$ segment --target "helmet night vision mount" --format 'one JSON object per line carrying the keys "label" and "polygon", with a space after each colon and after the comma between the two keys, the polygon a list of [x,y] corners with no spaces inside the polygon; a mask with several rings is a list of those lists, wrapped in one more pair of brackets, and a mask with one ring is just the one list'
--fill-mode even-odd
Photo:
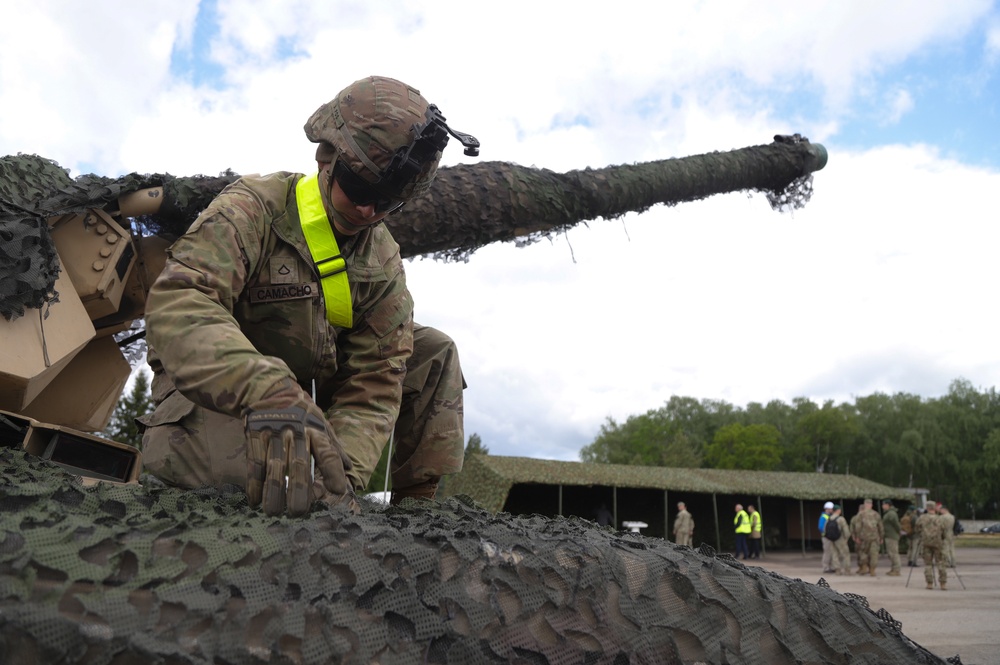
{"label": "helmet night vision mount", "polygon": [[457,131],[448,126],[444,117],[436,105],[430,103],[425,114],[426,122],[413,126],[418,137],[407,146],[398,149],[375,186],[381,193],[391,195],[402,191],[408,183],[418,177],[426,164],[434,161],[438,153],[443,151],[449,140],[449,134],[459,140],[465,149],[464,154],[468,156],[479,156],[480,141],[471,135]]}

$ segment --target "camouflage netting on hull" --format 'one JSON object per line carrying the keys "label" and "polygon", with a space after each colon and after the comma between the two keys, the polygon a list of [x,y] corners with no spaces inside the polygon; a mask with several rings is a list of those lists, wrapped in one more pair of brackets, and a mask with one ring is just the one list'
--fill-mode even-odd
{"label": "camouflage netting on hull", "polygon": [[873,613],[861,599],[736,563],[731,557],[679,547],[657,539],[614,532],[583,520],[493,515],[457,498],[441,504],[384,509],[367,503],[362,515],[316,509],[303,519],[269,518],[247,508],[242,492],[189,492],[152,485],[82,487],[73,477],[19,451],[3,449],[0,458],[0,663],[180,664],[197,663],[606,663],[618,665],[645,663],[944,663],[905,637],[887,613]]}

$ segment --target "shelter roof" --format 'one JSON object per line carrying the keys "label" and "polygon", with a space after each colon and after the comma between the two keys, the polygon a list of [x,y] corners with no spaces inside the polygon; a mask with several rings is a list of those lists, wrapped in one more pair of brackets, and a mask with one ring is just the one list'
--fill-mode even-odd
{"label": "shelter roof", "polygon": [[494,512],[502,510],[510,489],[516,484],[595,486],[656,489],[709,494],[744,494],[809,500],[893,499],[911,501],[915,498],[912,490],[894,488],[853,475],[819,473],[660,467],[573,462],[478,454],[469,456],[462,472],[447,479],[442,495],[467,494],[485,508]]}

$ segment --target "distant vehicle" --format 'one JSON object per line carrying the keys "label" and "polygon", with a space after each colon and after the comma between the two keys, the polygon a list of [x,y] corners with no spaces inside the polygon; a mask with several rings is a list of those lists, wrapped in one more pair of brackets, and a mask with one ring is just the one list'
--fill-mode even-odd
{"label": "distant vehicle", "polygon": [[987,533],[1000,534],[1000,523],[999,523],[981,528],[980,533]]}

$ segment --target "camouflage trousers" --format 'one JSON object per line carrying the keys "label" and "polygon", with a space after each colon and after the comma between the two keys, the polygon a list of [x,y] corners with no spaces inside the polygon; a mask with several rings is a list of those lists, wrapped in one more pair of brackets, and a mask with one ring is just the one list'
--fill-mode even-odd
{"label": "camouflage trousers", "polygon": [[889,572],[900,572],[901,562],[899,550],[899,540],[897,539],[885,538],[885,545],[891,568]]}
{"label": "camouflage trousers", "polygon": [[848,542],[848,538],[842,537],[833,543],[833,559],[834,567],[839,574],[846,575],[850,574],[850,552]]}
{"label": "camouflage trousers", "polygon": [[859,569],[866,568],[870,571],[874,571],[878,563],[879,557],[880,545],[877,539],[862,539],[858,542],[857,549]]}
{"label": "camouflage trousers", "polygon": [[935,581],[934,574],[935,566],[937,569],[937,578],[940,586],[946,585],[947,579],[947,565],[944,559],[942,546],[940,544],[930,545],[924,543],[922,551],[925,579],[929,587],[933,586]]}
{"label": "camouflage trousers", "polygon": [[[455,345],[450,338],[434,328],[414,326],[414,352],[407,362],[400,412],[394,429],[391,474],[393,488],[403,490],[461,470],[464,456],[463,398],[464,382]],[[177,392],[170,379],[161,371],[154,371],[153,398],[157,406],[154,412],[140,419],[145,429],[143,440],[144,469],[171,485],[192,488],[230,484],[244,487],[246,479],[246,440],[242,421],[198,406]],[[364,489],[378,461],[377,457],[366,469],[358,465],[348,474],[356,490]]]}

